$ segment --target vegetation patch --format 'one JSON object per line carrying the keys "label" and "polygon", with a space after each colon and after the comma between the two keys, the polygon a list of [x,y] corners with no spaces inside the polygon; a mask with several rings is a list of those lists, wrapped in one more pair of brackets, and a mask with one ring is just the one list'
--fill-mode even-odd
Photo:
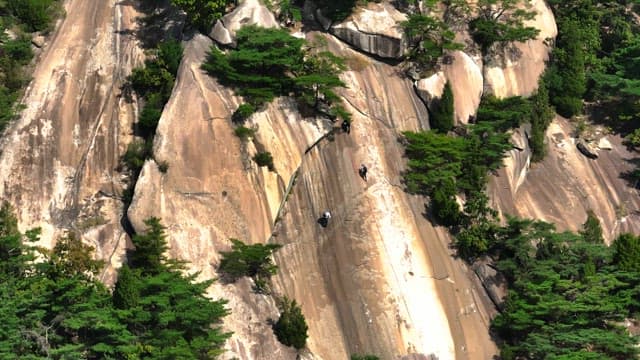
{"label": "vegetation patch", "polygon": [[0,344],[0,359],[42,359],[46,358],[67,359],[132,359],[177,357],[196,359],[212,358],[221,353],[224,341],[231,335],[220,330],[221,319],[227,314],[224,300],[210,300],[204,293],[211,282],[195,282],[195,275],[183,276],[184,264],[166,259],[163,254],[167,247],[164,229],[156,218],[145,221],[149,227],[145,235],[135,235],[132,240],[136,250],[132,255],[133,264],[124,264],[120,270],[113,294],[97,279],[104,263],[93,259],[93,249],[71,234],[58,238],[52,251],[33,244],[39,239],[39,229],[20,234],[12,209],[5,202],[0,209],[0,315],[3,320],[0,324]]}
{"label": "vegetation patch", "polygon": [[272,154],[269,152],[258,152],[258,153],[254,155],[253,159],[258,165],[259,166],[265,166],[271,171],[275,171]]}
{"label": "vegetation patch", "polygon": [[610,248],[602,242],[569,232],[557,233],[551,224],[532,220],[509,219],[508,225],[497,229],[496,236],[489,249],[489,254],[497,260],[496,267],[507,278],[509,290],[503,310],[492,322],[491,329],[501,337],[501,358],[506,360],[526,358],[533,359],[632,359],[638,356],[637,337],[631,336],[622,324],[625,319],[637,317],[640,306],[640,276],[638,264],[640,264],[640,242],[637,236],[623,233]]}
{"label": "vegetation patch", "polygon": [[251,138],[255,135],[256,130],[253,128],[249,128],[244,126],[240,126],[234,129],[234,134],[242,140],[245,141]]}
{"label": "vegetation patch", "polygon": [[295,300],[290,300],[286,297],[281,300],[279,308],[281,312],[279,319],[273,326],[273,330],[279,342],[287,346],[291,346],[299,350],[304,348],[308,334],[308,327],[305,319],[300,307]]}
{"label": "vegetation patch", "polygon": [[213,46],[207,60],[202,66],[210,75],[217,77],[221,83],[234,89],[238,95],[243,96],[248,103],[240,106],[233,117],[234,121],[242,121],[261,106],[280,96],[294,96],[304,106],[334,118],[339,117],[343,118],[348,116],[334,90],[336,88],[345,86],[338,76],[345,68],[342,59],[326,51],[313,51],[304,40],[292,36],[284,29],[270,29],[254,26],[245,26],[236,33],[237,47],[225,53]]}
{"label": "vegetation patch", "polygon": [[229,252],[221,252],[222,258],[218,270],[223,274],[223,278],[229,282],[234,282],[238,279],[245,276],[251,277],[254,280],[256,292],[266,292],[266,280],[277,272],[277,266],[273,263],[272,254],[282,246],[278,244],[261,244],[247,245],[236,239],[231,239],[233,249]]}
{"label": "vegetation patch", "polygon": [[31,44],[32,32],[39,31],[45,33],[52,29],[53,21],[62,13],[59,1],[51,0],[22,0],[14,1],[0,2],[0,132],[18,115],[21,108],[16,103],[24,87],[30,79],[27,67],[34,55]]}
{"label": "vegetation patch", "polygon": [[187,14],[187,23],[194,27],[204,34],[208,34],[211,30],[216,20],[220,18],[228,12],[229,6],[237,4],[237,0],[171,0],[171,3],[182,10]]}

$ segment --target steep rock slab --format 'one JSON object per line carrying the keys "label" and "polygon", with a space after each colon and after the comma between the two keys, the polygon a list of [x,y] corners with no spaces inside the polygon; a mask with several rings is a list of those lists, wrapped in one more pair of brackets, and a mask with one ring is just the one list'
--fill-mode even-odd
{"label": "steep rock slab", "polygon": [[[275,256],[280,269],[276,282],[277,289],[300,303],[310,328],[309,349],[321,359],[344,359],[355,353],[374,353],[383,358],[426,357],[434,355],[441,359],[466,359],[489,358],[495,353],[495,346],[489,338],[483,302],[477,304],[473,294],[477,294],[460,264],[453,261],[447,248],[448,236],[434,229],[422,216],[423,202],[404,193],[399,176],[403,166],[403,147],[397,142],[398,131],[428,128],[426,110],[414,93],[410,81],[400,78],[390,66],[368,59],[366,65],[357,53],[329,37],[329,48],[347,59],[347,63],[358,64],[358,71],[349,71],[342,77],[349,86],[342,93],[354,119],[351,134],[338,133],[332,140],[323,140],[304,157],[295,186],[282,212],[272,240],[284,245]],[[316,221],[326,208],[334,214],[325,229]],[[370,169],[366,184],[358,175],[357,169],[362,162]]]}
{"label": "steep rock slab", "polygon": [[517,42],[512,44],[491,59],[492,60],[484,66],[485,91],[501,98],[519,95],[529,95],[537,89],[539,76],[543,73],[551,48],[547,39],[554,39],[557,35],[557,28],[552,11],[546,4],[544,0],[532,0],[532,9],[538,13],[534,20],[527,21],[525,25],[537,28],[540,32],[536,39],[530,40],[523,43]]}
{"label": "steep rock slab", "polygon": [[249,25],[255,25],[267,28],[277,28],[279,26],[274,16],[267,7],[262,4],[259,0],[243,0],[233,11],[226,15],[221,19],[217,20],[209,36],[222,45],[231,45],[235,44],[235,34],[241,27]]}
{"label": "steep rock slab", "polygon": [[369,3],[367,7],[359,8],[348,18],[341,23],[332,25],[329,31],[338,38],[367,53],[385,58],[399,59],[403,57],[406,47],[404,36],[399,24],[407,19],[406,15],[398,11],[390,3],[385,2],[381,3]]}
{"label": "steep rock slab", "polygon": [[548,155],[541,163],[533,164],[519,187],[516,183],[522,181],[520,176],[507,175],[522,173],[528,162],[507,160],[505,168],[500,170],[498,176],[492,179],[488,190],[495,205],[502,213],[543,220],[554,223],[561,230],[578,230],[586,220],[586,210],[593,210],[601,222],[605,239],[610,242],[621,232],[630,231],[640,234],[640,220],[637,215],[640,205],[637,189],[622,178],[622,174],[632,170],[635,154],[628,152],[617,135],[609,137],[613,150],[600,152],[597,160],[590,159],[580,153],[575,144],[575,139],[571,137],[572,127],[567,121],[561,118],[556,118],[547,131]]}
{"label": "steep rock slab", "polygon": [[140,62],[142,54],[133,37],[120,35],[135,30],[137,13],[132,6],[115,0],[95,1],[72,0],[66,2],[66,15],[50,38],[32,75],[33,79],[22,100],[26,107],[21,116],[7,131],[2,141],[2,152],[0,156],[0,197],[9,201],[16,207],[20,228],[24,230],[38,226],[43,228],[41,244],[50,248],[60,232],[69,229],[82,233],[82,239],[95,247],[98,256],[109,263],[102,280],[112,279],[114,267],[119,266],[126,241],[126,236],[120,225],[123,204],[119,199],[122,192],[121,174],[117,171],[119,159],[131,137],[131,125],[135,117],[135,104],[129,104],[121,94],[121,87],[132,67]]}
{"label": "steep rock slab", "polygon": [[[201,35],[197,35],[187,42],[173,93],[164,110],[158,126],[154,146],[154,159],[168,163],[168,171],[163,175],[153,160],[146,162],[136,187],[134,198],[129,210],[130,220],[137,231],[144,230],[143,219],[152,216],[160,217],[169,232],[169,250],[171,257],[189,261],[192,270],[201,272],[201,278],[217,277],[215,270],[220,260],[219,252],[230,250],[230,238],[236,238],[248,243],[264,242],[271,233],[271,226],[287,185],[306,148],[320,137],[327,129],[319,128],[312,122],[301,120],[297,114],[289,111],[290,103],[277,102],[269,106],[265,114],[254,114],[262,149],[274,152],[276,173],[257,166],[251,159],[257,148],[251,144],[244,144],[234,134],[230,119],[240,100],[199,68],[212,44],[210,39]],[[295,358],[294,351],[278,343],[266,321],[270,318],[277,318],[277,309],[269,297],[253,294],[249,285],[224,285],[216,282],[208,291],[211,296],[229,299],[232,312],[225,320],[225,328],[235,333],[228,343],[227,357],[261,360]]]}
{"label": "steep rock slab", "polygon": [[433,75],[428,78],[421,79],[415,83],[418,94],[428,107],[432,105],[433,100],[441,97],[446,82],[449,81],[454,97],[454,119],[456,124],[466,124],[471,116],[475,116],[483,93],[483,77],[481,67],[467,54],[461,51],[454,51],[447,56],[447,60],[442,66],[442,70]]}

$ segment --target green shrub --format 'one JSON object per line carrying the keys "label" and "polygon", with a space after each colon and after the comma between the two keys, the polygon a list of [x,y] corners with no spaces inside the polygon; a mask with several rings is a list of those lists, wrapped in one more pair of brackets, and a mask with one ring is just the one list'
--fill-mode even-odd
{"label": "green shrub", "polygon": [[180,42],[175,40],[170,40],[159,43],[157,51],[157,57],[158,61],[167,71],[175,76],[177,74],[179,66],[183,56],[183,48]]}
{"label": "green shrub", "polygon": [[166,174],[169,168],[169,163],[166,161],[161,161],[157,163],[158,167],[158,169],[161,173]]}
{"label": "green shrub", "polygon": [[[252,25],[242,27],[236,34],[237,47],[224,53],[216,47],[212,47],[208,57],[202,68],[212,76],[216,77],[221,84],[231,87],[255,108],[271,101],[278,96],[295,96],[299,103],[310,108],[315,112],[320,112],[333,117],[332,111],[341,103],[340,97],[332,90],[338,87],[345,87],[344,83],[340,80],[339,75],[345,68],[343,59],[327,51],[316,51],[323,44],[316,44],[305,47],[306,41],[293,36],[285,29],[264,28]],[[244,104],[232,117],[233,121],[240,122],[250,115],[249,106]]]}
{"label": "green shrub", "polygon": [[242,123],[247,120],[250,116],[254,114],[256,110],[254,106],[248,103],[245,103],[238,106],[238,107],[232,115],[232,122],[237,123]]}
{"label": "green shrub", "polygon": [[436,66],[438,61],[444,54],[445,50],[460,50],[464,48],[463,44],[455,43],[455,34],[445,22],[436,17],[420,14],[411,14],[406,22],[405,20],[401,25],[407,37],[409,45],[409,50],[407,54],[407,59],[418,65],[423,70],[432,69]]}
{"label": "green shrub", "polygon": [[150,158],[152,145],[150,142],[142,140],[135,140],[129,144],[127,150],[123,156],[123,161],[127,168],[137,174],[142,168],[146,159]]}
{"label": "green shrub", "polygon": [[187,22],[191,24],[203,33],[208,34],[214,24],[215,20],[221,18],[226,12],[227,6],[232,3],[237,3],[237,0],[171,0],[171,3],[175,6],[185,11],[187,15]]}
{"label": "green shrub", "polygon": [[29,38],[24,37],[19,39],[13,40],[9,40],[2,44],[2,48],[3,56],[16,62],[21,65],[25,65],[30,62],[33,57],[33,52],[31,46],[31,42]]}
{"label": "green shrub", "polygon": [[376,356],[372,355],[351,355],[350,360],[380,360],[380,358]]}
{"label": "green shrub", "polygon": [[0,131],[2,131],[11,120],[15,118],[14,104],[17,98],[17,94],[4,87],[0,85]]}
{"label": "green shrub", "polygon": [[234,132],[236,136],[240,138],[242,140],[247,140],[255,135],[256,130],[252,128],[248,128],[243,126],[238,126],[240,127],[235,128]]}
{"label": "green shrub", "polygon": [[297,304],[295,300],[291,301],[285,297],[282,301],[281,306],[281,312],[280,317],[277,322],[273,325],[273,329],[278,341],[287,346],[291,346],[299,350],[305,347],[307,336],[308,326],[299,306]]}
{"label": "green shrub", "polygon": [[323,15],[334,21],[342,21],[351,14],[356,4],[357,0],[317,0],[316,3],[322,11]]}
{"label": "green shrub", "polygon": [[275,171],[275,167],[274,167],[272,154],[269,152],[258,152],[253,158],[254,161],[260,166],[266,166],[271,171]]}
{"label": "green shrub", "polygon": [[47,30],[51,24],[52,18],[51,19],[52,8],[55,2],[52,0],[14,0],[10,1],[7,1],[7,8],[11,14],[17,18],[18,20],[26,25],[28,30],[33,32]]}
{"label": "green shrub", "polygon": [[274,252],[282,246],[278,244],[259,244],[247,245],[236,239],[230,239],[232,243],[232,250],[229,252],[221,252],[222,258],[218,270],[225,275],[226,279],[230,281],[234,281],[244,276],[251,277],[258,280],[267,278],[276,273],[277,267],[273,262],[271,257]]}
{"label": "green shrub", "polygon": [[148,138],[154,135],[163,110],[163,100],[161,94],[157,93],[152,93],[147,96],[147,99],[138,119],[138,124],[141,137]]}
{"label": "green shrub", "polygon": [[456,190],[453,181],[445,181],[438,187],[434,191],[431,197],[431,208],[433,216],[438,223],[447,226],[453,226],[459,224],[461,217],[460,208],[455,198]]}
{"label": "green shrub", "polygon": [[[479,15],[469,22],[469,29],[475,42],[481,45],[483,52],[486,52],[494,43],[503,43],[516,41],[523,42],[530,39],[534,39],[540,31],[534,27],[525,26],[523,22],[534,19],[537,13],[528,9],[530,6],[530,0],[479,0],[475,5],[476,8],[474,12]],[[524,4],[525,10],[520,6]]]}

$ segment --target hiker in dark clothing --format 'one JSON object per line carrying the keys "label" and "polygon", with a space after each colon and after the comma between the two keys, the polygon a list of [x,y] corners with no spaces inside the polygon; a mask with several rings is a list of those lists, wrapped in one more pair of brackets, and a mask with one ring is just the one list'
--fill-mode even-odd
{"label": "hiker in dark clothing", "polygon": [[344,132],[348,134],[350,133],[350,130],[351,126],[350,122],[345,120],[345,121],[342,122],[341,127],[343,131]]}
{"label": "hiker in dark clothing", "polygon": [[328,224],[329,219],[331,218],[331,214],[329,210],[326,210],[318,220],[317,222],[323,227],[326,227]]}
{"label": "hiker in dark clothing", "polygon": [[361,164],[361,166],[359,169],[359,174],[362,179],[366,181],[367,181],[367,173],[368,169],[365,164]]}

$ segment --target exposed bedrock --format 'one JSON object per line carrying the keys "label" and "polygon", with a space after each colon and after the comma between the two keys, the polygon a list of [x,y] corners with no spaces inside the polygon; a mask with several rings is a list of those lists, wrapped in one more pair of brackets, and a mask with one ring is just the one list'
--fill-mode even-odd
{"label": "exposed bedrock", "polygon": [[552,12],[544,0],[531,0],[532,8],[537,14],[535,18],[524,23],[525,25],[534,27],[540,30],[537,38],[522,43],[516,42],[502,48],[485,60],[485,64],[483,70],[485,86],[485,92],[490,93],[500,98],[521,95],[529,95],[537,89],[539,76],[544,72],[545,63],[548,59],[553,41],[557,35],[557,26]]}
{"label": "exposed bedrock", "polygon": [[[154,147],[156,160],[169,162],[167,174],[162,174],[152,160],[145,164],[129,214],[136,229],[142,229],[142,219],[152,215],[160,216],[170,231],[170,255],[190,261],[203,277],[215,276],[220,251],[229,250],[231,236],[249,243],[272,241],[285,245],[275,256],[280,269],[274,290],[300,302],[310,328],[308,346],[314,357],[321,359],[347,358],[351,353],[376,353],[384,358],[435,353],[440,359],[469,359],[490,357],[496,349],[487,332],[489,305],[463,265],[449,258],[448,237],[442,231],[434,229],[422,215],[423,202],[405,194],[400,183],[403,151],[397,140],[399,130],[416,130],[428,127],[426,108],[413,92],[411,82],[398,76],[392,67],[367,58],[329,37],[329,47],[359,69],[345,73],[342,79],[350,85],[342,91],[348,109],[354,114],[354,128],[350,135],[339,133],[320,141],[305,154],[305,150],[330,130],[331,122],[302,118],[288,100],[280,99],[249,119],[258,129],[255,141],[244,144],[234,135],[229,117],[240,101],[198,68],[211,43],[206,37],[198,36],[188,42],[174,92],[161,118]],[[287,359],[289,349],[278,344],[265,321],[274,316],[273,299],[250,293],[249,287],[215,284],[209,291],[213,297],[225,296],[237,307],[224,323],[235,335],[229,343],[229,355],[250,359]],[[273,153],[276,173],[257,167],[250,157],[259,149]],[[297,169],[298,177],[280,215],[276,219],[286,188]],[[325,208],[334,214],[329,226],[323,229],[316,221]],[[364,161],[371,169],[368,184],[358,177],[357,168]]]}
{"label": "exposed bedrock", "polygon": [[427,78],[422,79],[416,82],[416,90],[427,106],[431,107],[434,101],[441,97],[446,82],[449,81],[454,97],[454,115],[456,124],[466,124],[471,116],[476,114],[483,92],[483,82],[482,67],[477,64],[469,55],[461,51],[454,51],[448,55],[448,59],[442,66],[442,70]]}
{"label": "exposed bedrock", "polygon": [[10,201],[15,206],[22,231],[39,225],[43,230],[41,244],[47,247],[53,246],[54,240],[65,231],[72,230],[81,234],[83,240],[96,248],[97,256],[107,261],[108,265],[102,279],[108,281],[114,277],[114,266],[119,266],[126,243],[126,235],[120,224],[123,206],[120,198],[123,187],[121,175],[117,170],[120,156],[131,138],[132,124],[136,115],[136,104],[128,101],[122,94],[121,86],[133,67],[141,62],[142,54],[133,36],[124,34],[135,31],[137,13],[133,6],[113,0],[97,1],[70,0],[65,3],[66,15],[48,40],[33,72],[33,78],[22,100],[26,107],[21,116],[6,132],[2,140],[0,160],[0,198]]}
{"label": "exposed bedrock", "polygon": [[371,2],[365,7],[359,8],[349,17],[341,23],[334,24],[329,28],[329,32],[354,47],[366,53],[385,58],[399,59],[403,57],[406,49],[406,45],[402,29],[401,30],[400,23],[407,20],[407,16],[397,10],[390,4],[386,2],[377,3]]}
{"label": "exposed bedrock", "polygon": [[213,39],[221,45],[235,45],[235,34],[242,26],[255,25],[268,28],[275,28],[279,27],[274,15],[269,10],[266,6],[262,4],[260,0],[242,0],[238,6],[233,11],[216,21],[214,26],[209,35]]}
{"label": "exposed bedrock", "polygon": [[[629,231],[640,234],[640,224],[638,217],[640,202],[634,184],[629,184],[621,175],[633,169],[634,154],[626,149],[619,136],[609,135],[611,150],[600,151],[598,159],[591,159],[582,154],[576,147],[576,140],[572,135],[572,126],[567,120],[557,117],[547,130],[546,139],[548,146],[548,154],[542,162],[529,165],[526,147],[522,152],[516,149],[511,151],[505,162],[505,166],[491,182],[489,188],[495,206],[503,213],[544,220],[555,224],[561,230],[578,230],[586,220],[586,211],[592,209],[601,222],[605,239],[609,242],[622,232]],[[527,144],[517,132],[513,138],[521,137],[520,143]]]}

